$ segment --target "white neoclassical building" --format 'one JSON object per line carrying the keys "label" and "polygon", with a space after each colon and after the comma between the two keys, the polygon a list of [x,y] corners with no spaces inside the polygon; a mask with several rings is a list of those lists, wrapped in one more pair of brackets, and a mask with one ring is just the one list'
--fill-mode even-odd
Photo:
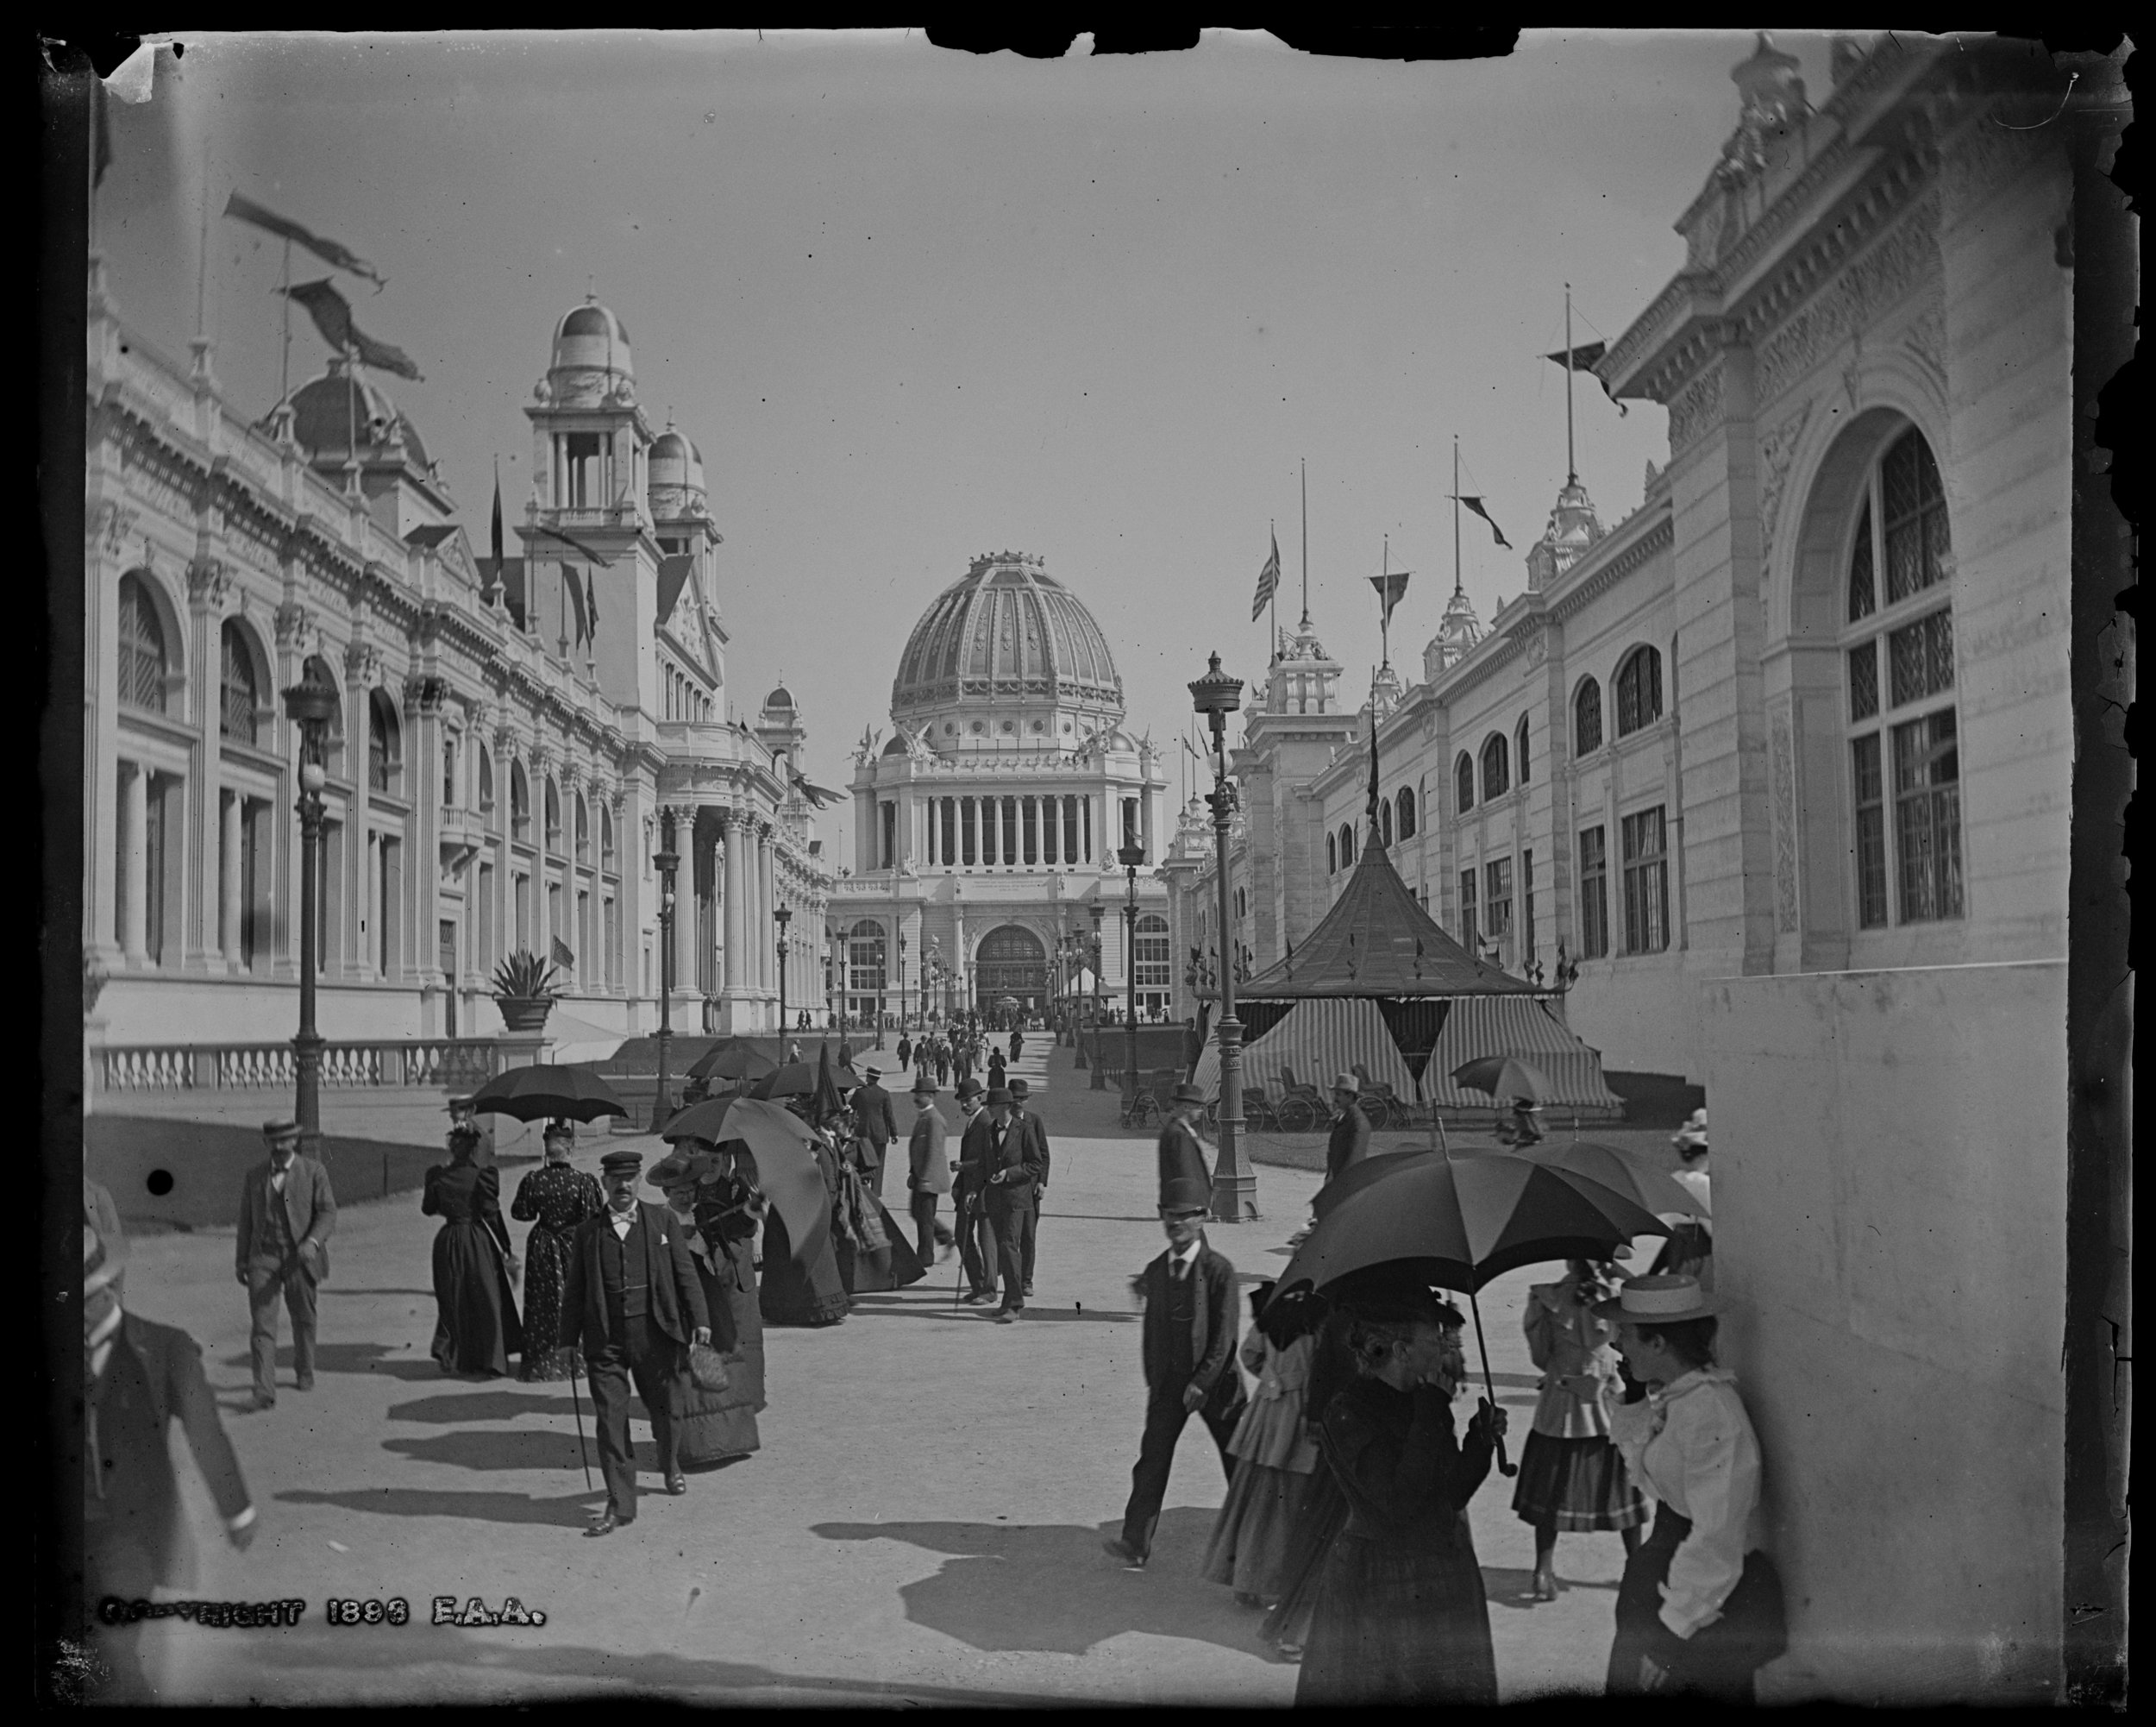
{"label": "white neoclassical building", "polygon": [[[987,1008],[1007,997],[1040,1008],[1080,983],[1068,937],[1092,936],[1100,907],[1100,983],[1112,1008],[1123,1005],[1134,964],[1139,1015],[1165,1014],[1171,986],[1165,888],[1153,876],[1163,775],[1150,739],[1133,739],[1124,728],[1124,691],[1106,637],[1087,606],[1036,557],[1006,552],[975,557],[965,575],[932,600],[907,640],[893,687],[890,738],[865,736],[854,757],[854,860],[830,891],[833,967],[844,974],[833,989],[853,1014]],[[1118,854],[1131,845],[1141,849],[1134,955],[1124,926],[1131,880]]]}
{"label": "white neoclassical building", "polygon": [[[661,882],[652,863],[670,826],[680,857],[674,1025],[689,1030],[772,1026],[780,991],[773,913],[781,905],[819,927],[830,881],[796,763],[806,733],[792,708],[754,727],[728,721],[719,543],[699,451],[682,431],[655,428],[638,403],[629,333],[610,309],[588,300],[562,316],[528,408],[535,480],[501,566],[479,551],[417,428],[385,392],[339,359],[264,419],[242,412],[222,394],[206,342],[185,363],[160,354],[123,322],[92,259],[88,361],[85,949],[97,996],[92,1039],[122,1048],[276,1042],[293,1032],[298,968],[298,736],[278,697],[310,671],[340,694],[329,750],[317,951],[323,1035],[338,1041],[469,1039],[500,1029],[488,982],[496,963],[517,948],[560,960],[565,1014],[609,1029],[647,1031],[657,1023]],[[790,956],[787,1002],[821,1010],[823,976],[814,942]]]}

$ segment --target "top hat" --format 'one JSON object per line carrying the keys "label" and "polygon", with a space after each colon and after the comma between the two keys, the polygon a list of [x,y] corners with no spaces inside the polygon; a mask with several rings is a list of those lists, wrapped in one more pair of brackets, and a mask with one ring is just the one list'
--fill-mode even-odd
{"label": "top hat", "polygon": [[624,1149],[607,1152],[600,1159],[602,1171],[608,1174],[625,1173],[632,1175],[642,1168],[643,1159],[642,1152]]}
{"label": "top hat", "polygon": [[1006,1087],[998,1086],[988,1089],[986,1094],[986,1102],[988,1107],[1002,1106],[1008,1107],[1012,1101],[1011,1093]]}
{"label": "top hat", "polygon": [[1623,1283],[1617,1296],[1594,1304],[1593,1311],[1600,1317],[1645,1325],[1674,1324],[1714,1316],[1720,1309],[1717,1298],[1702,1291],[1698,1278],[1680,1273],[1638,1277]]}
{"label": "top hat", "polygon": [[1206,1212],[1211,1209],[1211,1184],[1200,1176],[1175,1175],[1166,1178],[1160,1184],[1158,1209],[1163,1214]]}
{"label": "top hat", "polygon": [[273,1144],[287,1140],[298,1140],[300,1135],[300,1128],[296,1121],[290,1120],[279,1120],[263,1122],[260,1133],[264,1140]]}
{"label": "top hat", "polygon": [[1203,1089],[1192,1082],[1185,1081],[1177,1084],[1171,1096],[1171,1102],[1177,1104],[1189,1103],[1201,1105],[1207,1102]]}
{"label": "top hat", "polygon": [[967,1101],[981,1095],[983,1089],[980,1083],[969,1075],[961,1080],[955,1089],[955,1096],[960,1102]]}
{"label": "top hat", "polygon": [[1357,1076],[1351,1072],[1342,1072],[1336,1075],[1332,1089],[1336,1091],[1344,1090],[1352,1095],[1359,1096],[1360,1082]]}

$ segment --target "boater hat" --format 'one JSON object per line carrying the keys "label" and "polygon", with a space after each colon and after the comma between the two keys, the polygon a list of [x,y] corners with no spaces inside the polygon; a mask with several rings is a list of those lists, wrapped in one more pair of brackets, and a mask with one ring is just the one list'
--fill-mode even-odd
{"label": "boater hat", "polygon": [[1344,1090],[1353,1095],[1359,1095],[1360,1083],[1357,1076],[1351,1072],[1340,1072],[1332,1083],[1332,1089],[1336,1091]]}
{"label": "boater hat", "polygon": [[1703,1293],[1697,1278],[1679,1273],[1636,1277],[1621,1284],[1619,1295],[1595,1304],[1593,1310],[1599,1317],[1644,1325],[1673,1324],[1714,1316],[1720,1307],[1714,1297]]}
{"label": "boater hat", "polygon": [[641,1169],[643,1160],[642,1153],[631,1150],[617,1150],[604,1153],[600,1159],[602,1171],[610,1175],[620,1173],[632,1175]]}
{"label": "boater hat", "polygon": [[867,1079],[871,1082],[880,1081],[881,1075],[881,1069],[873,1065],[867,1065],[862,1071]]}
{"label": "boater hat", "polygon": [[289,1120],[265,1121],[260,1130],[264,1140],[273,1145],[286,1140],[298,1140],[301,1134],[298,1122]]}

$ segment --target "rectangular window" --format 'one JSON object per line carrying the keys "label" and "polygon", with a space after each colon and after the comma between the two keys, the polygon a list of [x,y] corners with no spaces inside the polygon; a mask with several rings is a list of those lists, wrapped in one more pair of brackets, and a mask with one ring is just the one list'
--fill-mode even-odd
{"label": "rectangular window", "polygon": [[942,830],[941,862],[947,866],[956,861],[956,801],[948,797],[941,800],[940,816]]}
{"label": "rectangular window", "polygon": [[975,799],[967,798],[959,801],[962,828],[962,863],[968,867],[977,863],[977,813]]}
{"label": "rectangular window", "polygon": [[1609,927],[1608,914],[1606,829],[1600,825],[1583,830],[1579,835],[1580,878],[1580,958],[1595,958],[1606,956],[1609,949]]}
{"label": "rectangular window", "polygon": [[1140,844],[1140,827],[1138,800],[1134,798],[1121,799],[1122,847],[1135,848]]}
{"label": "rectangular window", "polygon": [[513,925],[508,938],[508,947],[511,952],[529,947],[530,944],[531,920],[530,876],[527,874],[518,872],[514,878],[513,908],[514,912]]}
{"label": "rectangular window", "polygon": [[1084,862],[1090,864],[1094,859],[1093,839],[1091,826],[1092,797],[1088,795],[1081,801],[1081,806],[1082,823],[1082,854]]}
{"label": "rectangular window", "polygon": [[145,802],[145,851],[143,921],[145,953],[152,964],[161,964],[164,955],[166,916],[166,799],[172,779],[162,774],[151,774],[148,781]]}
{"label": "rectangular window", "polygon": [[442,747],[442,771],[441,803],[443,809],[453,809],[458,807],[456,783],[456,747],[454,739],[445,739]]}
{"label": "rectangular window", "polygon": [[610,897],[605,903],[605,947],[607,985],[617,989],[621,984],[620,925],[617,901]]}
{"label": "rectangular window", "polygon": [[1052,866],[1061,861],[1058,831],[1059,801],[1054,795],[1040,800],[1042,830],[1042,856],[1044,862]]}
{"label": "rectangular window", "polygon": [[342,824],[323,821],[317,862],[317,879],[316,951],[317,976],[323,974],[335,957],[333,947],[342,923],[346,887],[345,850],[342,836]]}
{"label": "rectangular window", "polygon": [[1664,807],[1658,807],[1625,817],[1621,826],[1624,876],[1626,951],[1641,953],[1663,951],[1668,946],[1667,909],[1667,870]]}
{"label": "rectangular window", "polygon": [[1950,707],[1892,729],[1901,920],[1907,922],[1954,918],[1962,915],[1963,887],[1959,830],[1958,748],[1955,714]]}
{"label": "rectangular window", "polygon": [[1023,826],[1024,861],[1029,865],[1036,864],[1040,855],[1040,844],[1037,800],[1030,797],[1023,800],[1022,819]]}
{"label": "rectangular window", "polygon": [[1883,813],[1883,794],[1879,734],[1875,732],[1853,739],[1851,748],[1854,797],[1855,837],[1859,927],[1881,927],[1888,921],[1887,879]]}
{"label": "rectangular window", "polygon": [[1484,869],[1483,920],[1488,938],[1494,942],[1503,940],[1510,933],[1512,926],[1512,864],[1509,857],[1488,862]]}
{"label": "rectangular window", "polygon": [[1476,911],[1476,876],[1474,870],[1469,869],[1459,873],[1461,941],[1471,955],[1478,951]]}
{"label": "rectangular window", "polygon": [[1017,799],[1011,797],[1001,799],[1002,813],[1000,855],[1006,864],[1016,863],[1018,855]]}
{"label": "rectangular window", "polygon": [[491,977],[493,968],[492,936],[494,916],[495,874],[493,865],[482,864],[479,868],[476,901],[473,909],[477,969],[481,977]]}
{"label": "rectangular window", "polygon": [[1943,608],[1888,635],[1887,639],[1892,704],[1897,706],[1942,693],[1953,686],[1953,648],[1951,612]]}
{"label": "rectangular window", "polygon": [[1876,637],[1847,650],[1847,663],[1852,722],[1859,722],[1874,717],[1878,710],[1878,691],[1877,665],[1877,641]]}
{"label": "rectangular window", "polygon": [[893,869],[895,862],[896,808],[895,803],[887,801],[879,803],[881,844],[881,869],[887,870]]}
{"label": "rectangular window", "polygon": [[1522,853],[1521,901],[1522,955],[1531,959],[1535,952],[1535,921],[1533,855],[1531,850]]}

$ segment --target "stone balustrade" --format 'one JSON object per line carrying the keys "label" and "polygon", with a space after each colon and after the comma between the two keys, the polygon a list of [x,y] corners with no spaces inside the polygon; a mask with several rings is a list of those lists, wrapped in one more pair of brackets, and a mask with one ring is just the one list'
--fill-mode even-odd
{"label": "stone balustrade", "polygon": [[[291,1087],[296,1080],[296,1058],[289,1040],[269,1043],[116,1046],[92,1050],[92,1079],[102,1092],[204,1090],[273,1090]],[[328,1043],[323,1047],[319,1083],[325,1089],[400,1087],[446,1090],[477,1089],[505,1066],[503,1045],[493,1039],[412,1039],[399,1041]]]}

